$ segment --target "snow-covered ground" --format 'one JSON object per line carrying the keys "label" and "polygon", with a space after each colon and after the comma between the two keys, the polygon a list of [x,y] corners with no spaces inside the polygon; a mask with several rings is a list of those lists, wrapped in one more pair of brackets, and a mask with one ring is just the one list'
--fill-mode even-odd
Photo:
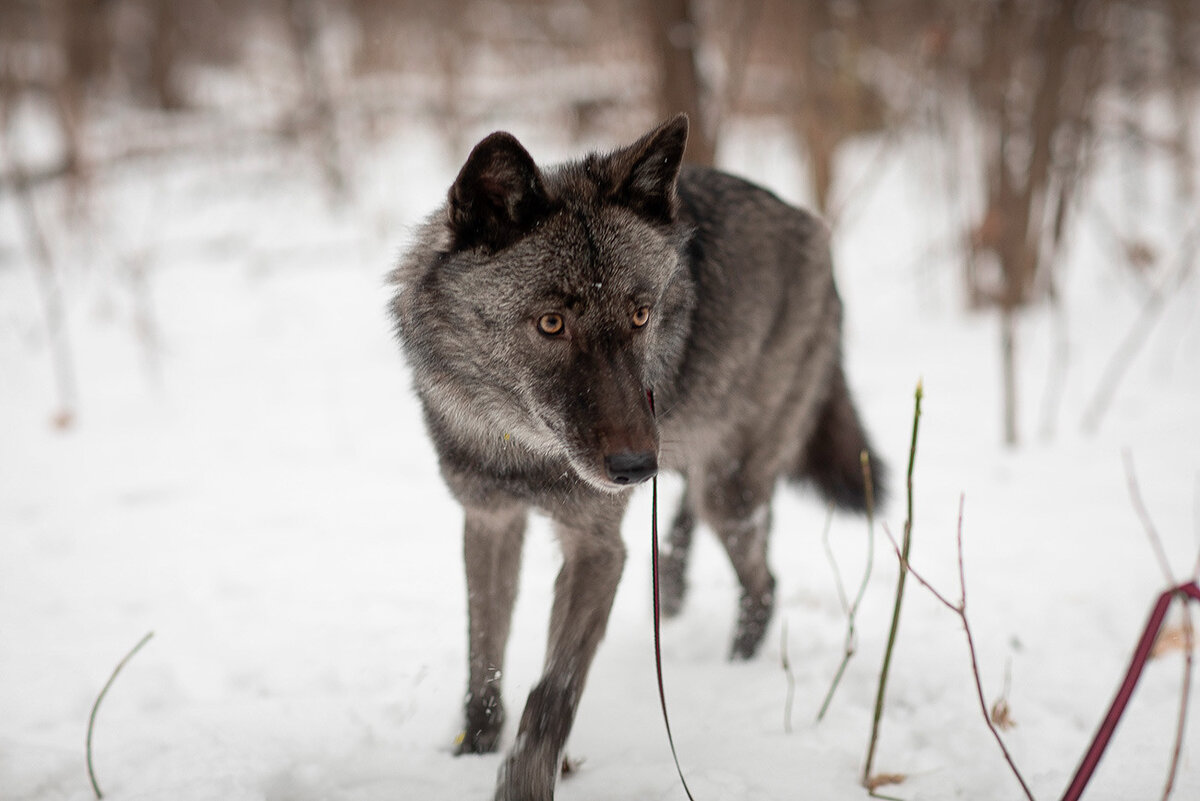
{"label": "snow-covered ground", "polygon": [[[292,154],[251,150],[240,156],[176,156],[99,175],[86,224],[55,234],[81,394],[77,424],[65,433],[50,426],[54,392],[34,279],[9,194],[0,202],[0,800],[89,799],[83,738],[92,702],[119,659],[149,630],[156,635],[122,672],[98,713],[93,759],[107,799],[296,801],[489,798],[500,756],[453,758],[465,680],[465,595],[460,565],[460,512],[444,488],[384,312],[383,277],[413,224],[437,204],[458,166],[423,127],[359,154],[353,200],[327,203],[316,170]],[[1099,223],[1084,224],[1069,267],[1062,321],[1038,310],[1020,320],[1023,447],[1001,446],[997,321],[961,311],[948,235],[930,239],[947,213],[928,170],[928,142],[877,159],[869,145],[846,152],[849,170],[877,172],[853,198],[835,237],[850,376],[866,420],[897,481],[882,518],[899,533],[914,385],[926,388],[916,471],[913,565],[950,597],[958,597],[955,529],[961,492],[970,615],[989,703],[1007,690],[1014,726],[1004,736],[1038,799],[1059,797],[1111,699],[1153,599],[1166,586],[1128,494],[1122,449],[1130,449],[1141,490],[1178,578],[1193,571],[1200,522],[1200,294],[1195,277],[1172,295],[1096,435],[1082,435],[1079,423],[1108,359],[1137,315],[1140,298]],[[814,718],[841,656],[845,620],[821,538],[826,514],[816,498],[784,491],[778,497],[772,559],[780,581],[779,610],[762,655],[747,665],[724,661],[735,612],[735,579],[711,536],[698,540],[688,607],[664,628],[665,681],[679,755],[696,799],[857,799],[898,565],[880,531],[873,575],[858,619],[859,649],[823,723]],[[875,769],[908,777],[891,791],[903,799],[1017,799],[1021,794],[980,718],[960,622],[910,582]],[[648,490],[638,490],[624,528],[631,557],[568,749],[582,768],[560,784],[560,799],[681,799],[656,699],[651,635]],[[1167,774],[1184,663],[1177,649],[1152,662],[1086,798],[1157,799]],[[506,678],[511,725],[540,669],[557,546],[541,521],[530,532]],[[734,129],[724,163],[795,199],[798,172],[791,152]],[[862,519],[836,516],[829,537],[847,584],[857,584],[868,540]],[[1039,438],[1049,366],[1064,329],[1070,355],[1053,438]],[[1194,696],[1175,798],[1200,798],[1200,701]],[[568,144],[532,126],[514,127],[540,159],[568,155]],[[1151,208],[1143,227],[1172,259],[1179,239]],[[790,733],[784,727],[787,680],[781,666],[782,624],[796,686]],[[662,480],[666,511],[679,486]]]}

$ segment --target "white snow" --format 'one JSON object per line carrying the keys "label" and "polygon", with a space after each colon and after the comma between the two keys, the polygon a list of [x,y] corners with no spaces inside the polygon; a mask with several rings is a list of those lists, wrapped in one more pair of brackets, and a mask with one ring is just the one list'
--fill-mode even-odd
{"label": "white snow", "polygon": [[[457,507],[444,488],[386,316],[383,277],[413,225],[438,203],[458,167],[430,131],[416,125],[397,140],[359,153],[354,200],[327,204],[315,168],[278,152],[176,155],[98,176],[90,221],[79,230],[54,226],[80,389],[78,424],[64,433],[48,425],[55,398],[39,302],[10,195],[0,201],[0,800],[90,799],[83,738],[92,702],[119,659],[149,630],[156,635],[120,674],[97,716],[94,764],[107,799],[284,801],[489,798],[500,756],[453,758],[465,684],[465,605]],[[1194,569],[1200,520],[1200,300],[1195,277],[1174,292],[1096,435],[1081,434],[1078,420],[1140,305],[1139,291],[1112,256],[1112,241],[1085,209],[1063,294],[1070,359],[1053,439],[1037,435],[1057,323],[1046,309],[1024,314],[1020,328],[1023,446],[1001,446],[997,320],[961,311],[952,251],[928,236],[948,216],[922,157],[931,147],[913,144],[879,159],[867,144],[845,154],[849,171],[876,170],[834,234],[838,276],[847,309],[846,357],[862,413],[892,471],[892,500],[880,516],[898,536],[904,520],[903,479],[916,381],[926,389],[915,477],[914,566],[951,598],[958,599],[955,529],[961,492],[970,616],[989,704],[1000,695],[1011,665],[1009,746],[1038,799],[1058,799],[1111,699],[1154,598],[1166,586],[1130,499],[1121,451],[1131,452],[1141,490],[1179,581]],[[898,565],[880,529],[873,576],[858,620],[859,647],[824,722],[813,721],[840,657],[845,622],[821,539],[825,511],[814,496],[781,491],[771,552],[780,585],[778,613],[761,656],[747,665],[724,661],[736,608],[735,578],[711,536],[698,539],[685,613],[663,629],[667,701],[683,768],[697,799],[857,799]],[[980,718],[959,620],[909,582],[875,769],[909,777],[890,791],[902,799],[1014,799],[1022,796]],[[623,528],[631,559],[567,749],[582,769],[559,784],[559,799],[682,799],[656,700],[650,616],[649,491],[638,490]],[[1179,702],[1182,659],[1178,650],[1151,663],[1086,798],[1158,798],[1165,779]],[[557,549],[547,525],[531,528],[505,679],[511,743],[524,696],[539,674]],[[800,169],[786,147],[760,147],[753,131],[733,130],[724,163],[796,199]],[[867,542],[863,520],[838,515],[829,536],[847,584],[857,585]],[[1200,798],[1199,702],[1194,694],[1175,799]],[[797,687],[790,735],[784,732],[783,622]],[[571,149],[533,128],[514,131],[547,161]],[[1149,208],[1145,225],[1168,255],[1179,245]],[[680,486],[668,477],[661,484],[664,527]],[[147,295],[128,279],[132,263],[146,269]]]}

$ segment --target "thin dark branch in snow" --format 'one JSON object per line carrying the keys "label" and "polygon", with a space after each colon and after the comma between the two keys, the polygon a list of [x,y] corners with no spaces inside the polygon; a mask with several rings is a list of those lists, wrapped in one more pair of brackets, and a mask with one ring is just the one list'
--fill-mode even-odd
{"label": "thin dark branch in snow", "polygon": [[853,602],[848,604],[834,555],[828,540],[829,527],[827,523],[824,540],[826,552],[829,558],[834,574],[840,599],[847,616],[847,630],[845,635],[843,656],[830,687],[820,708],[817,718],[819,723],[826,713],[850,659],[856,651],[857,640],[856,631],[856,617],[858,609],[865,595],[873,569],[874,547],[874,503],[873,484],[868,452],[864,450],[860,455],[864,479],[868,533],[867,556],[863,577]]}
{"label": "thin dark branch in snow", "polygon": [[959,604],[954,604],[938,591],[913,568],[885,525],[884,529],[892,544],[901,563],[901,570],[909,573],[944,606],[960,618],[966,637],[977,699],[986,725],[999,746],[1006,761],[1029,801],[1036,801],[1003,741],[999,731],[991,718],[983,690],[977,654],[972,632],[966,612],[966,588],[962,530],[964,497],[960,496],[957,537],[957,554],[961,596]]}
{"label": "thin dark branch in snow", "polygon": [[89,718],[86,740],[86,757],[87,769],[90,783],[97,799],[102,799],[103,795],[96,779],[93,763],[92,746],[95,723],[100,704],[113,684],[118,675],[125,666],[153,636],[153,631],[146,634],[116,666],[95,700]]}

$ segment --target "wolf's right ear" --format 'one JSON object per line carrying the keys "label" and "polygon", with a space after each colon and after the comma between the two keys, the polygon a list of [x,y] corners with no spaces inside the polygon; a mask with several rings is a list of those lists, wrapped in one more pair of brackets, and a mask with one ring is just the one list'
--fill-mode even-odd
{"label": "wolf's right ear", "polygon": [[505,132],[494,132],[475,146],[448,193],[448,224],[453,236],[455,250],[482,246],[494,251],[506,247],[528,231],[548,207],[548,200],[541,174],[530,155],[514,136]]}

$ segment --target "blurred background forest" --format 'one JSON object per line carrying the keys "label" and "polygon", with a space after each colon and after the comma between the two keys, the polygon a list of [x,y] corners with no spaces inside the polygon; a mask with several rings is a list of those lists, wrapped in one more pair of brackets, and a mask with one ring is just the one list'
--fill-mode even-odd
{"label": "blurred background forest", "polygon": [[[1200,229],[1197,222],[1196,106],[1200,80],[1200,5],[1189,0],[745,0],[440,0],[1,0],[0,5],[0,212],[16,221],[0,239],[0,270],[30,270],[44,314],[47,348],[55,367],[59,426],[71,426],[77,396],[62,288],[86,273],[97,241],[62,243],[91,228],[105,178],[128,168],[165,169],[182,154],[214,165],[255,152],[286,152],[316,176],[331,215],[353,208],[378,147],[420,126],[437,132],[447,163],[459,163],[478,135],[521,119],[524,129],[558,130],[579,147],[620,143],[679,109],[692,116],[691,161],[719,164],[730,128],[750,124],[787,143],[805,166],[803,195],[835,226],[855,190],[841,173],[839,154],[847,144],[869,138],[883,155],[915,140],[930,141],[928,177],[954,212],[938,222],[938,238],[952,245],[962,303],[999,319],[1005,399],[1004,438],[1018,442],[1016,315],[1024,308],[1058,303],[1059,269],[1082,208],[1110,240],[1108,255],[1141,298],[1143,313],[1116,352],[1086,414],[1097,424],[1125,367],[1168,296],[1193,276]],[[1170,198],[1153,204],[1177,210],[1174,220],[1148,222],[1150,162],[1171,164]],[[138,294],[151,265],[134,243],[122,259],[121,276]],[[1094,175],[1116,164],[1119,189],[1096,199]],[[144,313],[142,337],[152,339],[152,313]],[[393,193],[404,193],[404,176],[391,176]]]}

